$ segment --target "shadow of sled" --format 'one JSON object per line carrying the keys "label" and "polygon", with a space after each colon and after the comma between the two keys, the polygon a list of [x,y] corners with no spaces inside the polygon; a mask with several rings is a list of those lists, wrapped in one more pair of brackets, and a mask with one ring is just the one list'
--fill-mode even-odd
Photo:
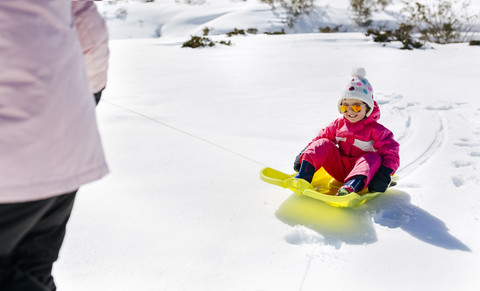
{"label": "shadow of sled", "polygon": [[390,190],[364,205],[357,208],[338,208],[330,206],[322,202],[308,197],[292,194],[279,208],[276,213],[276,217],[283,222],[292,226],[301,225],[313,230],[326,238],[325,243],[330,242],[337,246],[342,242],[349,244],[370,244],[377,241],[377,237],[373,223],[392,228],[400,228],[416,238],[429,244],[446,249],[466,251],[472,251],[465,244],[450,234],[444,222],[418,207],[410,203],[410,197],[407,193],[394,189]]}

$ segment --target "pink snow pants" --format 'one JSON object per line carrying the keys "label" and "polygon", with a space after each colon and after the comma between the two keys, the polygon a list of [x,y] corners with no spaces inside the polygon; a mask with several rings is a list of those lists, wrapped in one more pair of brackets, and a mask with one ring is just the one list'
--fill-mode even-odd
{"label": "pink snow pants", "polygon": [[382,158],[378,153],[372,152],[368,152],[358,157],[350,157],[342,155],[338,147],[329,139],[324,138],[316,141],[309,145],[303,154],[302,159],[308,162],[314,166],[316,171],[322,167],[335,179],[340,182],[345,182],[357,175],[363,175],[367,177],[365,181],[365,186],[368,186],[375,173],[377,172],[382,162]]}

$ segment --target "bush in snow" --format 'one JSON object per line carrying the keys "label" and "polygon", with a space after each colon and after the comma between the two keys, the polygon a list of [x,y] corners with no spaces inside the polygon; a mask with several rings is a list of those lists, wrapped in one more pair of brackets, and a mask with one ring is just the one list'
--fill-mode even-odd
{"label": "bush in snow", "polygon": [[234,35],[246,35],[245,30],[243,29],[238,29],[236,28],[232,31],[227,33],[226,35],[229,37],[233,36]]}
{"label": "bush in snow", "polygon": [[313,11],[314,5],[315,0],[259,0],[263,3],[269,4],[271,6],[272,10],[278,12],[277,8],[274,4],[279,4],[283,12],[285,12],[285,17],[284,15],[283,20],[291,29],[294,25],[296,20],[299,16],[304,14],[308,14]]}
{"label": "bush in snow", "polygon": [[414,28],[412,25],[401,23],[398,29],[395,30],[393,34],[396,40],[402,42],[403,46],[402,49],[411,49],[415,48],[417,49],[422,47],[423,45],[422,43],[418,41],[412,36]]}
{"label": "bush in snow", "polygon": [[115,12],[115,16],[117,19],[126,20],[128,13],[126,8],[122,7],[120,8],[118,8]]}
{"label": "bush in snow", "polygon": [[421,35],[421,39],[425,41],[429,41],[442,44],[467,41],[473,28],[478,22],[478,15],[470,15],[468,11],[470,1],[454,0],[443,0],[439,1],[429,2],[427,4],[423,4],[416,2],[413,4],[405,2],[406,6],[401,10],[407,14],[409,23],[415,27]]}
{"label": "bush in snow", "polygon": [[176,3],[181,3],[189,5],[201,5],[205,4],[206,0],[175,0]]}
{"label": "bush in snow", "polygon": [[324,33],[334,33],[339,32],[339,30],[342,25],[337,25],[339,26],[336,26],[332,28],[329,26],[319,28],[319,32]]}
{"label": "bush in snow", "polygon": [[357,24],[361,27],[368,27],[371,23],[371,16],[374,11],[384,10],[388,5],[392,3],[392,0],[350,0],[350,6],[353,11],[355,15],[354,19]]}
{"label": "bush in snow", "polygon": [[215,45],[215,44],[212,40],[208,38],[203,36],[204,37],[195,36],[191,36],[191,39],[183,43],[182,48],[185,47],[195,48],[208,46],[210,47]]}
{"label": "bush in snow", "polygon": [[271,35],[277,35],[286,34],[284,28],[283,30],[283,27],[281,31],[268,32],[264,32],[264,34]]}
{"label": "bush in snow", "polygon": [[114,5],[122,3],[125,3],[129,1],[127,0],[111,0],[107,1],[102,1],[103,3],[101,4],[106,5]]}
{"label": "bush in snow", "polygon": [[372,35],[375,42],[385,43],[393,41],[400,41],[403,45],[402,49],[406,49],[410,50],[416,48],[416,49],[420,48],[424,45],[412,37],[412,33],[414,26],[403,23],[394,31],[390,30],[381,31],[381,30],[368,29],[366,35],[368,36]]}
{"label": "bush in snow", "polygon": [[210,32],[211,29],[207,27],[206,26],[203,30],[203,36],[207,36]]}
{"label": "bush in snow", "polygon": [[384,31],[380,30],[368,29],[366,33],[366,36],[373,36],[373,40],[376,42],[384,43],[393,41],[394,40],[391,30],[386,30]]}
{"label": "bush in snow", "polygon": [[183,43],[182,48],[187,47],[193,48],[206,47],[212,47],[216,45],[217,43],[220,44],[229,46],[232,44],[230,40],[228,41],[220,40],[222,41],[213,41],[209,38],[207,37],[210,32],[211,29],[207,27],[206,26],[203,30],[203,36],[191,36],[191,39]]}
{"label": "bush in snow", "polygon": [[258,33],[258,29],[256,28],[249,28],[245,31],[244,29],[240,29],[234,28],[234,30],[226,33],[227,36],[230,37],[234,36],[235,35],[243,35],[252,34],[256,34]]}

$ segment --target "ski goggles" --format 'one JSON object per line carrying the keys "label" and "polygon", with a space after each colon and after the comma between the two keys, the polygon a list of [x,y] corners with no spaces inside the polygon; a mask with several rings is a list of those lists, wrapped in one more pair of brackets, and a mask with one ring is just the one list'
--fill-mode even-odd
{"label": "ski goggles", "polygon": [[360,112],[362,109],[364,105],[365,104],[356,104],[354,105],[342,105],[340,106],[340,110],[343,114],[344,113],[348,112],[350,108],[356,113]]}

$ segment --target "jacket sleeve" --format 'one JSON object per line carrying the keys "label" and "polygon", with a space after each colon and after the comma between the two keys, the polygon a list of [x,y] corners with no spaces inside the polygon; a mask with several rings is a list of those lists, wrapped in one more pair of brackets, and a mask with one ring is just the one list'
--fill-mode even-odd
{"label": "jacket sleeve", "polygon": [[325,138],[326,138],[334,142],[335,143],[337,143],[335,136],[336,136],[336,132],[338,127],[338,119],[329,124],[329,125],[321,130],[320,131],[316,137],[308,144],[308,146],[312,143],[320,139]]}
{"label": "jacket sleeve", "polygon": [[375,133],[375,138],[374,147],[377,151],[382,157],[382,165],[389,168],[393,170],[393,173],[395,173],[399,167],[400,163],[399,152],[399,143],[394,140],[394,136],[392,132],[383,126],[379,126]]}
{"label": "jacket sleeve", "polygon": [[294,168],[297,172],[299,170],[300,164],[303,160],[303,154],[306,149],[314,142],[320,139],[325,138],[331,140],[336,143],[335,135],[337,127],[338,119],[337,119],[321,130],[320,131],[316,137],[310,142],[307,145],[300,153],[295,159]]}
{"label": "jacket sleeve", "polygon": [[99,14],[93,1],[72,1],[72,12],[80,43],[82,47],[88,77],[92,93],[96,93],[100,91],[105,87],[107,79],[108,59],[109,55],[108,42],[108,34],[105,22],[100,14]]}

